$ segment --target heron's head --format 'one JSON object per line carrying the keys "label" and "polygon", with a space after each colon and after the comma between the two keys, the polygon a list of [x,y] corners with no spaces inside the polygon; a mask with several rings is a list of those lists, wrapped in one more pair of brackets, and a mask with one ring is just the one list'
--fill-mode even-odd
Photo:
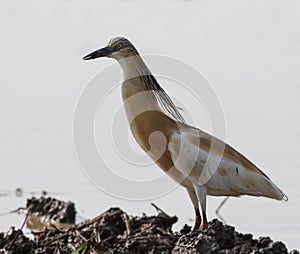
{"label": "heron's head", "polygon": [[97,50],[83,57],[83,60],[88,60],[97,58],[102,57],[109,57],[114,58],[118,60],[124,58],[136,55],[138,55],[138,53],[134,46],[133,46],[129,40],[123,37],[118,37],[111,39],[106,47]]}

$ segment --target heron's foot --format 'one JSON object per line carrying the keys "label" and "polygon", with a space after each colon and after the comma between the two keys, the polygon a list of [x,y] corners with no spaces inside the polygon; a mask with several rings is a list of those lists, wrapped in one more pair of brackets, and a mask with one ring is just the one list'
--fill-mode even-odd
{"label": "heron's foot", "polygon": [[203,218],[202,223],[200,227],[200,229],[201,231],[207,229],[208,227],[208,223],[206,215],[206,213],[203,213],[203,217],[202,215]]}
{"label": "heron's foot", "polygon": [[194,235],[194,234],[199,232],[199,227],[195,228],[195,226],[188,234],[188,235],[192,235],[190,236]]}
{"label": "heron's foot", "polygon": [[193,226],[192,230],[185,234],[188,236],[191,236],[192,237],[199,233],[200,229],[200,224],[195,223],[194,228]]}
{"label": "heron's foot", "polygon": [[197,237],[198,239],[202,237],[203,237],[202,231],[206,230],[208,227],[208,223],[206,222],[207,223],[202,223],[200,227],[200,232]]}
{"label": "heron's foot", "polygon": [[201,232],[202,231],[208,228],[208,224],[207,221],[203,221],[203,222],[200,227]]}
{"label": "heron's foot", "polygon": [[201,222],[197,222],[197,220],[193,228],[190,233],[190,234],[194,234],[194,233],[199,231]]}

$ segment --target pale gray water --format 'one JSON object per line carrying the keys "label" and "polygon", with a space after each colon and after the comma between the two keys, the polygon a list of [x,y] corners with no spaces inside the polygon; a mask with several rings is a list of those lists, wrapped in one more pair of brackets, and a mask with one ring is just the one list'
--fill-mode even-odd
{"label": "pale gray water", "polygon": [[[262,168],[288,195],[290,199],[288,203],[256,198],[232,198],[224,208],[222,214],[229,224],[236,226],[237,230],[262,235],[270,235],[273,239],[285,241],[289,248],[300,248],[298,213],[300,209],[300,195],[298,180],[300,176],[299,150],[300,132],[299,115],[300,105],[299,101],[300,81],[299,63],[300,51],[299,2],[263,1],[168,1],[163,3],[158,1],[145,2],[133,1],[98,1],[86,3],[74,1],[53,1],[49,2],[31,1],[23,2],[0,0],[1,47],[0,106],[0,167],[2,171],[1,192],[10,194],[1,198],[1,213],[24,205],[26,199],[13,197],[16,186],[24,188],[26,196],[30,197],[30,192],[45,189],[53,192],[56,197],[76,202],[80,215],[91,218],[111,206],[119,206],[131,214],[154,213],[149,201],[141,202],[126,201],[113,198],[101,192],[86,179],[76,161],[72,138],[72,119],[77,100],[86,83],[100,70],[109,65],[113,60],[105,59],[87,63],[81,60],[82,56],[103,45],[112,37],[121,34],[131,39],[142,54],[160,54],[180,59],[195,67],[209,79],[221,102],[226,119],[226,140]],[[167,195],[152,201],[169,213],[178,215],[180,219],[176,229],[187,222],[192,225],[193,211],[192,206],[184,190],[179,188]],[[15,215],[0,216],[0,231],[6,231],[10,225],[20,226],[23,218]],[[215,216],[214,211],[221,198],[208,198],[208,215],[211,220]],[[208,122],[199,118],[196,123],[198,127],[209,130]],[[161,171],[153,166],[153,176],[161,175]],[[119,186],[120,191],[131,186]],[[192,112],[198,112],[196,104]],[[116,101],[121,98],[116,92]],[[177,95],[182,91],[171,91]],[[113,184],[114,179],[106,179]],[[151,170],[147,169],[147,174],[151,174]]]}

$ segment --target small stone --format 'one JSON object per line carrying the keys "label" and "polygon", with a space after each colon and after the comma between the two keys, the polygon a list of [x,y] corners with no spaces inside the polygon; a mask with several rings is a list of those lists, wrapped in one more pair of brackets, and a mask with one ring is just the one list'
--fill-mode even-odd
{"label": "small stone", "polygon": [[275,241],[277,242],[273,242],[270,247],[270,250],[275,254],[288,254],[288,252],[286,246],[281,242],[279,241]]}
{"label": "small stone", "polygon": [[299,251],[295,250],[293,250],[289,253],[292,254],[300,254]]}
{"label": "small stone", "polygon": [[186,234],[190,232],[191,232],[191,227],[186,224],[185,224],[181,230],[180,231],[179,230],[180,234],[184,235],[182,234]]}
{"label": "small stone", "polygon": [[270,237],[259,237],[258,240],[258,246],[261,248],[269,247],[272,242],[273,242]]}

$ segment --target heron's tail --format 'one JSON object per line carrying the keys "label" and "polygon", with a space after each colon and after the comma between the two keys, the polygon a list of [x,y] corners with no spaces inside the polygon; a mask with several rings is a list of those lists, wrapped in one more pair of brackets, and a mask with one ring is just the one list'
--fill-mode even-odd
{"label": "heron's tail", "polygon": [[275,184],[269,179],[267,178],[265,178],[263,182],[262,180],[262,183],[267,191],[266,196],[273,199],[280,200],[287,202],[288,200],[288,196]]}

